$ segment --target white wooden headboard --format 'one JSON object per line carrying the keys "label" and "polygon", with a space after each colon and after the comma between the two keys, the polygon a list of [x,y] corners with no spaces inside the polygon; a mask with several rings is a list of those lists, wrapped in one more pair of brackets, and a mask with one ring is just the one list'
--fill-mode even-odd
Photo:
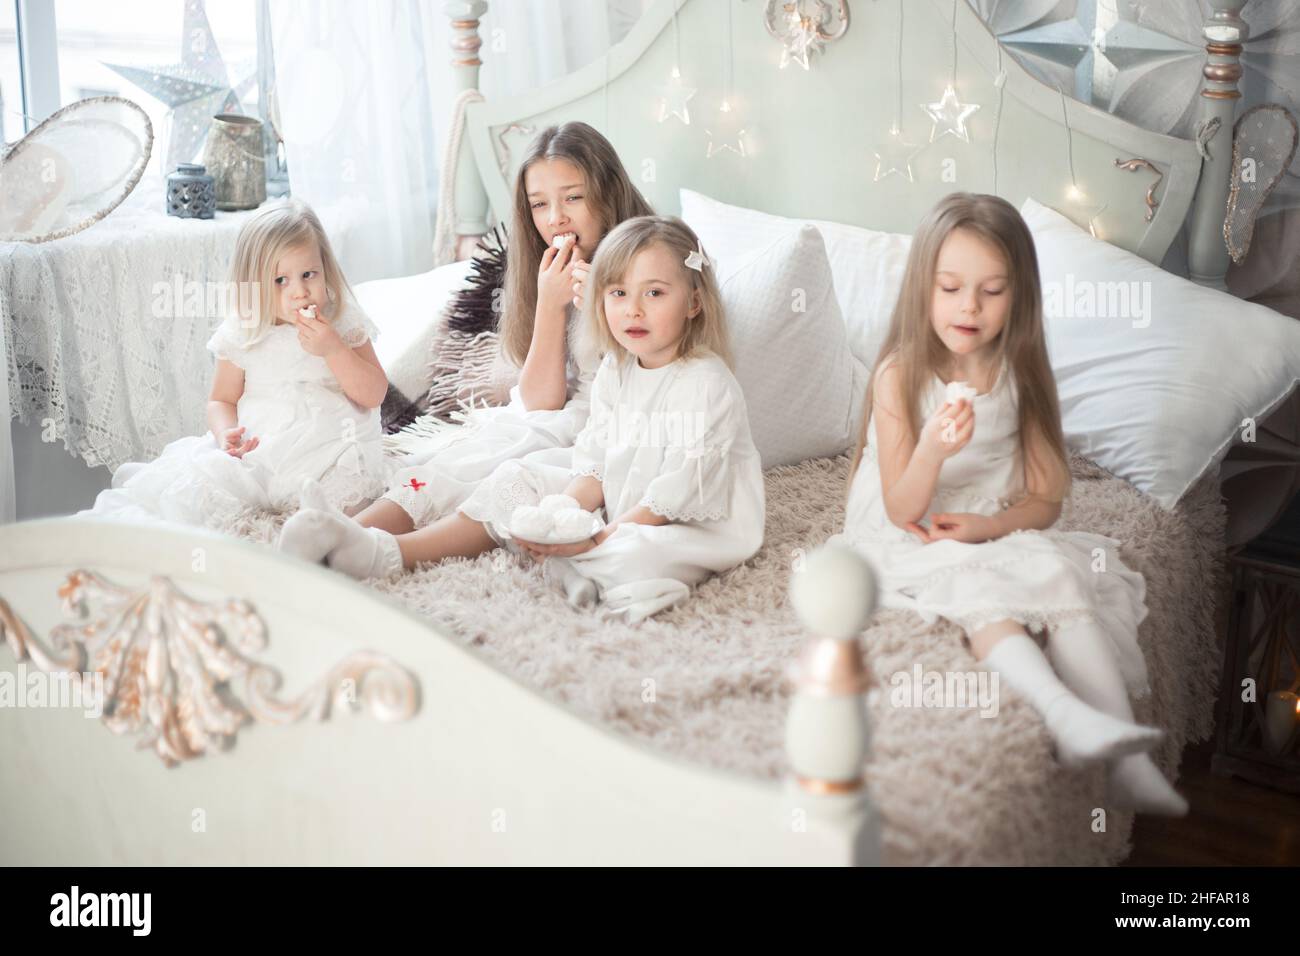
{"label": "white wooden headboard", "polygon": [[[1152,132],[1066,96],[1027,73],[1000,45],[965,0],[846,0],[851,22],[846,32],[812,57],[808,71],[793,63],[780,69],[781,45],[764,27],[764,5],[754,0],[660,0],[605,57],[539,90],[498,102],[471,103],[466,112],[466,145],[457,188],[457,233],[480,235],[490,222],[507,220],[511,180],[531,136],[549,124],[580,119],[605,132],[649,201],[662,213],[679,212],[678,188],[685,186],[731,203],[792,217],[825,219],[907,234],[939,197],[955,190],[995,192],[1018,205],[1028,196],[1059,210],[1107,240],[1159,264],[1185,222],[1193,279],[1221,286],[1228,260],[1221,233],[1230,174],[1230,140],[1243,25],[1237,14],[1244,0],[1214,0],[1215,12],[1205,26],[1208,56],[1199,119],[1215,131],[1205,161],[1195,142]],[[477,19],[488,8],[484,0],[452,0],[446,7],[459,34],[453,45],[460,84],[471,88],[477,77]],[[960,101],[981,106],[968,120],[969,142],[948,134],[929,142],[932,124],[921,105],[938,101],[955,73]],[[899,172],[876,181],[876,153],[897,120],[903,139],[919,148],[911,161],[912,182]],[[691,123],[656,115],[675,63],[685,86],[697,90],[687,104]],[[721,139],[720,119],[745,130],[745,156],[726,150],[708,155],[711,136]],[[718,112],[725,90],[734,111],[729,118]]]}

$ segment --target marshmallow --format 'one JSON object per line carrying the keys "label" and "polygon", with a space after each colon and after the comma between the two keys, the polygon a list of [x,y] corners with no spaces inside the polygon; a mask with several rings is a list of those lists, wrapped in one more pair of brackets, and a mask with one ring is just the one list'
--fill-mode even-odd
{"label": "marshmallow", "polygon": [[314,303],[306,307],[298,310],[299,315],[305,318],[315,319],[317,315],[317,307]]}
{"label": "marshmallow", "polygon": [[945,397],[945,401],[949,403],[955,403],[963,398],[971,402],[977,395],[976,389],[965,382],[956,381],[947,383]]}
{"label": "marshmallow", "polygon": [[560,544],[577,542],[594,534],[601,524],[596,514],[581,509],[571,497],[563,495],[546,496],[540,506],[519,506],[513,511],[510,521],[510,533],[517,538],[541,544]]}
{"label": "marshmallow", "polygon": [[552,240],[552,244],[558,249],[562,249],[567,245],[571,243],[575,240],[575,236],[569,232],[565,234],[558,235]]}
{"label": "marshmallow", "polygon": [[592,513],[578,508],[566,508],[553,513],[555,537],[569,540],[582,538],[591,535],[595,529],[595,518]]}
{"label": "marshmallow", "polygon": [[542,543],[550,536],[554,528],[553,515],[536,506],[520,506],[512,513],[510,527],[512,534],[525,540]]}
{"label": "marshmallow", "polygon": [[538,506],[541,510],[551,514],[564,510],[580,509],[579,503],[571,496],[563,494],[546,495],[540,502]]}

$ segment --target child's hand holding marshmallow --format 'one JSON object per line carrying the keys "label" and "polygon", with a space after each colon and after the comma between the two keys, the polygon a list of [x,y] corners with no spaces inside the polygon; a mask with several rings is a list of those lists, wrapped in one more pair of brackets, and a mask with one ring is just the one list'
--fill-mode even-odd
{"label": "child's hand holding marshmallow", "polygon": [[297,311],[295,319],[300,344],[304,351],[324,359],[347,347],[329,321],[317,317],[317,307],[313,304]]}

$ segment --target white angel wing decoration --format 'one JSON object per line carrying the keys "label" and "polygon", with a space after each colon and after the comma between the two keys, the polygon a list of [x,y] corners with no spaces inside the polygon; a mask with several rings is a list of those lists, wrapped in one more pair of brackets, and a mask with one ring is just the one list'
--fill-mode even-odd
{"label": "white angel wing decoration", "polygon": [[140,106],[123,97],[103,96],[81,100],[59,109],[0,155],[0,240],[38,243],[69,236],[94,224],[116,208],[133,190],[144,172],[152,150],[153,132],[149,118]]}
{"label": "white angel wing decoration", "polygon": [[1295,119],[1287,109],[1277,104],[1263,104],[1246,111],[1237,121],[1234,128],[1232,175],[1223,234],[1233,262],[1241,263],[1249,250],[1256,221],[1270,194],[1287,172],[1296,153],[1300,132]]}

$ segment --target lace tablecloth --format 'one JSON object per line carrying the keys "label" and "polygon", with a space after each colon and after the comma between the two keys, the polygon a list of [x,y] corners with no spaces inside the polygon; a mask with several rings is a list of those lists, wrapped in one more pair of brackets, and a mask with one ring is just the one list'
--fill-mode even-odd
{"label": "lace tablecloth", "polygon": [[[239,228],[255,211],[217,214],[213,220],[185,220],[165,215],[162,179],[150,175],[116,211],[79,234],[44,244],[0,243],[0,316],[7,347],[6,374],[11,415],[25,424],[36,424],[89,465],[116,468],[124,462],[150,460],[172,439],[206,430],[206,404],[214,363],[204,345],[222,316],[209,308],[208,290],[224,285]],[[9,442],[7,426],[0,441]]]}

